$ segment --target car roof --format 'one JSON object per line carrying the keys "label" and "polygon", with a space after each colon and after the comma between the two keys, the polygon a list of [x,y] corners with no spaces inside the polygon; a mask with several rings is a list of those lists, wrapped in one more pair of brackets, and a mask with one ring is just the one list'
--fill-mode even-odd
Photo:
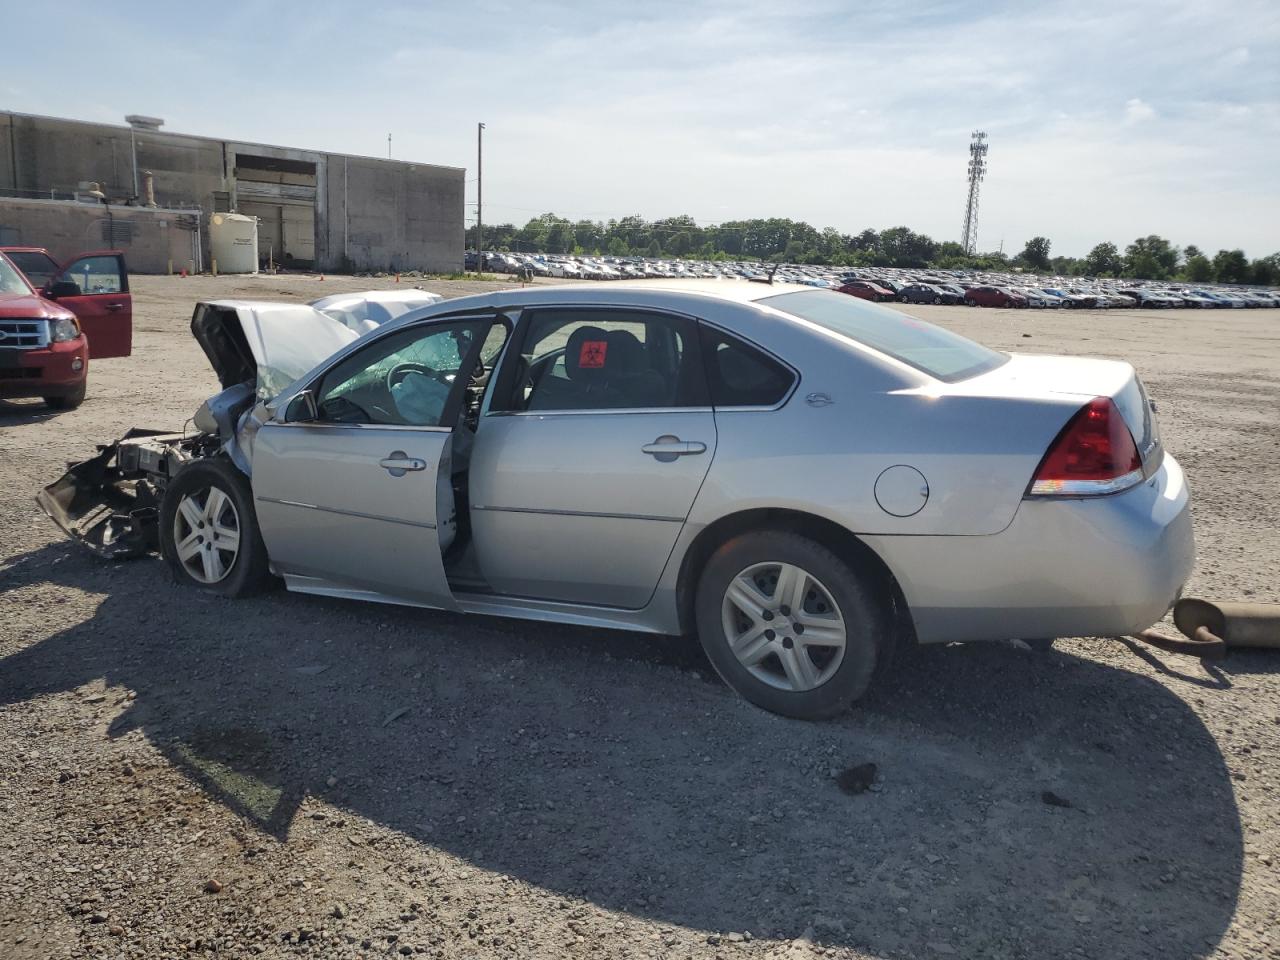
{"label": "car roof", "polygon": [[[565,284],[543,285],[505,290],[491,294],[478,294],[464,299],[471,301],[484,300],[497,304],[516,303],[532,303],[563,300],[596,300],[605,304],[614,300],[614,294],[639,292],[655,294],[670,293],[699,296],[739,303],[753,303],[770,297],[793,292],[814,291],[814,287],[805,284],[781,282],[772,283],[708,278],[662,278],[658,279],[611,282],[603,287],[597,284]],[[459,300],[445,302],[457,304]]]}

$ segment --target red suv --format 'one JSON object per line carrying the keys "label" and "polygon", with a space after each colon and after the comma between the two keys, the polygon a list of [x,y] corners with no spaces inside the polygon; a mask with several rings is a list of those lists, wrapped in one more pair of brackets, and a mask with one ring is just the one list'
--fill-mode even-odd
{"label": "red suv", "polygon": [[964,303],[969,306],[1010,307],[1026,307],[1028,303],[1027,298],[1013,291],[993,286],[979,286],[969,288],[964,294]]}
{"label": "red suv", "polygon": [[[52,409],[73,409],[83,401],[86,390],[89,359],[127,356],[131,353],[132,307],[123,255],[116,250],[83,254],[64,268],[42,248],[0,247],[0,398],[41,397]],[[39,292],[28,277],[33,276],[41,282]]]}

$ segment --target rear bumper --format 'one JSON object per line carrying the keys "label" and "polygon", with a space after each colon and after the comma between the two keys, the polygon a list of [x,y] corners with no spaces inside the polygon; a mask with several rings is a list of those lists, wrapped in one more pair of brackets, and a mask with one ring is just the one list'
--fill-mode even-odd
{"label": "rear bumper", "polygon": [[1175,601],[1192,570],[1195,553],[1187,487],[1181,466],[1167,454],[1160,469],[1141,485],[1115,496],[1086,499],[1030,499],[1023,502],[1008,529],[990,536],[912,537],[865,537],[898,577],[921,643],[980,640],[1082,636],[1121,636],[1141,630],[1158,621]]}
{"label": "rear bumper", "polygon": [[[50,344],[47,348],[5,351],[5,356],[0,362],[0,398],[60,396],[70,393],[77,389],[87,376],[89,359],[86,338],[82,335],[74,340]],[[78,359],[80,369],[73,369]]]}

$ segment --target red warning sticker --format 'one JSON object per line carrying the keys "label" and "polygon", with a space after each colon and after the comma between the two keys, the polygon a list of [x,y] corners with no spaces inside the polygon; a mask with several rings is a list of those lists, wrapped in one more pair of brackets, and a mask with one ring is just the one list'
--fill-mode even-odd
{"label": "red warning sticker", "polygon": [[579,359],[579,368],[604,368],[607,351],[607,341],[584,341],[581,347]]}

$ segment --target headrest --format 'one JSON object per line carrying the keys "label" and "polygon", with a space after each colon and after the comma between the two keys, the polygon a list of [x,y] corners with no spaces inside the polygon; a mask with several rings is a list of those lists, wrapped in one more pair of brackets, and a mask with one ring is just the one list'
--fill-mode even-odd
{"label": "headrest", "polygon": [[571,333],[566,344],[565,359],[566,373],[570,379],[589,382],[603,379],[608,371],[610,345],[606,331],[601,328],[593,326],[584,326],[576,329]]}
{"label": "headrest", "polygon": [[636,374],[646,369],[646,355],[644,347],[640,340],[631,332],[623,330],[615,330],[608,333],[609,355],[607,368],[611,374]]}

